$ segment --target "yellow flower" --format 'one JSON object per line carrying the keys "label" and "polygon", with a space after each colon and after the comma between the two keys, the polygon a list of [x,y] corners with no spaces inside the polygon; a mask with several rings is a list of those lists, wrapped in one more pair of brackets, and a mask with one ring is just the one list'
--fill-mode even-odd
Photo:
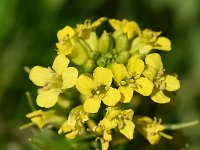
{"label": "yellow flower", "polygon": [[109,24],[113,27],[115,31],[113,35],[116,39],[120,34],[125,33],[126,33],[128,37],[128,39],[131,39],[137,35],[140,34],[140,29],[137,23],[133,21],[129,21],[125,19],[122,20],[122,21],[114,19],[109,19]]}
{"label": "yellow flower", "polygon": [[27,114],[26,117],[32,119],[30,120],[40,128],[42,128],[47,125],[52,124],[55,126],[55,125],[59,125],[63,122],[65,118],[63,114],[59,113],[58,112],[54,110],[45,111],[39,110],[37,110],[33,112]]}
{"label": "yellow flower", "polygon": [[108,19],[106,17],[102,17],[100,18],[94,22],[92,23],[91,24],[91,20],[87,19],[89,20],[85,20],[84,24],[77,24],[75,29],[76,35],[77,33],[78,37],[80,37],[84,39],[88,38],[88,35],[89,37],[91,31],[94,30],[104,22]]}
{"label": "yellow flower", "polygon": [[100,139],[101,144],[102,148],[102,150],[107,150],[109,146],[109,143],[112,139],[111,131],[109,130],[104,130],[103,133],[103,135]]}
{"label": "yellow flower", "polygon": [[165,75],[164,72],[162,61],[160,55],[156,53],[152,53],[152,54],[147,55],[145,59],[145,63],[147,64],[147,68],[144,72],[143,75],[149,79],[154,83],[154,87],[153,91],[151,95],[151,99],[155,102],[160,103],[167,103],[171,100],[170,99],[169,97],[165,95],[163,91],[175,91],[179,89],[180,88],[180,84],[178,79],[174,76],[170,75]]}
{"label": "yellow flower", "polygon": [[67,26],[62,29],[58,31],[57,36],[59,42],[57,44],[56,42],[57,49],[58,47],[58,52],[56,53],[60,54],[69,55],[72,51],[74,47],[73,46],[74,39],[73,39],[75,35],[75,32],[73,28],[69,26]]}
{"label": "yellow flower", "polygon": [[158,143],[161,137],[162,136],[169,139],[173,139],[172,138],[171,136],[166,134],[162,132],[165,128],[164,127],[161,123],[161,120],[157,120],[157,118],[153,118],[155,119],[153,120],[150,118],[145,116],[143,117],[138,117],[134,118],[134,122],[136,126],[136,130],[146,138],[152,145]]}
{"label": "yellow flower", "polygon": [[149,96],[151,93],[153,88],[153,84],[150,80],[146,78],[141,76],[143,72],[144,68],[144,62],[140,59],[135,57],[131,57],[128,61],[127,67],[126,67],[122,64],[113,64],[112,67],[112,71],[114,76],[114,80],[116,81],[119,86],[118,90],[122,93],[121,102],[126,103],[130,102],[133,95],[133,92],[136,91],[142,95],[145,96]]}
{"label": "yellow flower", "polygon": [[126,110],[120,110],[119,108],[115,107],[109,107],[105,110],[107,110],[107,112],[103,120],[101,122],[100,120],[99,126],[103,128],[105,131],[113,129],[117,127],[121,133],[129,139],[133,139],[133,135],[135,126],[133,122],[132,123],[133,114],[134,114],[133,110],[130,109]]}
{"label": "yellow flower", "polygon": [[101,67],[97,67],[94,71],[93,76],[93,80],[90,78],[84,75],[80,75],[77,81],[76,86],[76,87],[80,93],[87,96],[87,98],[84,103],[83,107],[86,112],[91,113],[97,113],[100,107],[101,101],[108,106],[113,106],[119,101],[121,97],[120,93],[117,89],[110,87],[112,82],[113,75],[110,69]]}
{"label": "yellow flower", "polygon": [[82,106],[78,106],[73,109],[72,110],[69,115],[68,120],[65,121],[61,126],[58,132],[59,134],[64,133],[65,133],[67,138],[72,139],[74,139],[75,138],[77,134],[82,134],[84,130],[84,128],[83,124],[87,121],[89,120],[89,119],[86,112],[84,111]]}
{"label": "yellow flower", "polygon": [[42,87],[44,87],[40,91],[36,99],[38,106],[47,108],[51,107],[55,105],[58,99],[59,94],[63,92],[65,90],[70,88],[74,86],[77,80],[78,75],[78,71],[76,68],[72,67],[68,67],[69,61],[64,55],[60,54],[55,58],[52,69],[50,68],[45,68],[40,66],[36,66],[31,69],[29,76],[30,80],[36,85]]}
{"label": "yellow flower", "polygon": [[142,55],[147,55],[151,50],[156,49],[160,50],[169,51],[171,50],[171,43],[169,39],[165,37],[157,37],[162,33],[160,32],[155,32],[149,29],[145,29],[140,35],[133,40],[130,52],[134,55],[139,55],[137,54],[144,56]]}

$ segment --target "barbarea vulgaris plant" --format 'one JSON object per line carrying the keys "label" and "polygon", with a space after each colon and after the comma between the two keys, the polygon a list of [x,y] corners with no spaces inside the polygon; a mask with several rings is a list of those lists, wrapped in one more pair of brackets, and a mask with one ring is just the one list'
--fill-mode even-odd
{"label": "barbarea vulgaris plant", "polygon": [[[135,21],[109,19],[103,17],[93,22],[87,20],[82,24],[78,24],[74,27],[67,26],[57,32],[58,43],[56,43],[57,55],[54,60],[52,67],[46,67],[36,66],[29,70],[29,78],[35,85],[39,87],[36,102],[40,108],[26,115],[31,122],[20,127],[23,129],[35,125],[41,129],[48,127],[53,129],[59,134],[63,134],[68,139],[74,139],[81,135],[93,135],[101,144],[102,150],[107,150],[111,142],[116,143],[115,134],[120,138],[126,138],[129,140],[137,140],[135,133],[137,132],[146,138],[150,144],[157,144],[163,136],[169,140],[173,137],[163,132],[169,129],[175,129],[192,125],[198,123],[197,121],[175,125],[167,125],[162,123],[160,119],[155,118],[153,119],[147,116],[141,116],[133,111],[140,105],[133,106],[135,101],[135,97],[139,98],[141,104],[148,100],[157,104],[165,104],[171,102],[170,93],[177,91],[180,87],[180,82],[176,75],[167,73],[164,68],[161,57],[158,50],[167,51],[171,51],[171,43],[169,39],[161,35],[161,32],[156,32],[149,29],[142,30]],[[112,32],[104,30],[100,35],[96,32],[98,27],[107,22],[113,29]],[[31,94],[27,94],[29,99]]]}

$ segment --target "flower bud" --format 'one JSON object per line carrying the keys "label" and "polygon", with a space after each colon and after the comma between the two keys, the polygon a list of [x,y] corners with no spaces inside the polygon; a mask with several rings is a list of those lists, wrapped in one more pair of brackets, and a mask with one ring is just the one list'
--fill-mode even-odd
{"label": "flower bud", "polygon": [[96,32],[90,32],[89,37],[89,38],[85,40],[85,41],[90,47],[92,51],[97,51],[97,47],[98,39]]}
{"label": "flower bud", "polygon": [[87,46],[85,45],[87,44],[83,44],[84,42],[83,40],[79,39],[78,39],[74,41],[74,48],[69,56],[70,59],[77,65],[83,65],[83,64],[88,58],[88,52],[89,50]]}
{"label": "flower bud", "polygon": [[88,73],[92,73],[95,68],[96,68],[96,64],[95,63],[92,59],[88,59],[84,64],[83,67],[85,72]]}
{"label": "flower bud", "polygon": [[94,60],[97,60],[100,56],[100,52],[96,51],[92,51],[91,53],[90,51],[90,58]]}
{"label": "flower bud", "polygon": [[130,57],[130,53],[127,51],[122,51],[118,56],[116,59],[116,60],[118,63],[127,64],[128,60]]}
{"label": "flower bud", "polygon": [[98,45],[98,49],[101,53],[105,53],[109,51],[113,48],[113,43],[114,41],[111,35],[105,31],[104,31],[100,38],[99,37]]}
{"label": "flower bud", "polygon": [[103,57],[100,57],[97,61],[97,65],[100,67],[105,67],[106,65],[106,63],[107,59]]}
{"label": "flower bud", "polygon": [[124,33],[120,34],[117,38],[116,41],[115,45],[116,43],[115,47],[118,52],[127,50],[129,45],[128,46],[129,42],[129,41],[126,33]]}

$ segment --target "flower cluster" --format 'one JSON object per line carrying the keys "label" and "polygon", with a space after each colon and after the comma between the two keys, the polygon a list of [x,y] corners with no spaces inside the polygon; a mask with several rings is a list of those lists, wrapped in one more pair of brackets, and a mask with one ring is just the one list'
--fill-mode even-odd
{"label": "flower cluster", "polygon": [[[37,105],[41,107],[57,109],[62,108],[62,104],[58,101],[67,99],[62,99],[66,96],[68,101],[75,101],[80,104],[76,107],[72,108],[67,118],[64,116],[57,118],[55,113],[49,113],[53,110],[46,111],[38,110],[26,115],[35,124],[40,128],[44,127],[48,124],[57,124],[59,134],[65,133],[66,138],[72,139],[79,135],[88,133],[95,134],[102,144],[102,149],[107,150],[113,138],[113,133],[118,132],[129,140],[134,139],[134,131],[141,133],[151,144],[155,144],[160,140],[160,136],[165,128],[159,121],[146,117],[140,117],[138,113],[134,115],[134,109],[130,105],[136,95],[141,98],[145,97],[150,100],[158,104],[162,104],[170,102],[169,92],[176,91],[181,87],[176,75],[171,75],[166,73],[163,65],[161,57],[155,50],[171,51],[171,44],[168,38],[161,36],[161,32],[156,32],[149,29],[141,30],[137,23],[133,21],[109,19],[103,17],[93,22],[87,20],[82,24],[78,24],[74,27],[67,26],[57,32],[58,43],[56,43],[57,51],[57,55],[53,63],[52,67],[45,68],[40,66],[36,66],[31,69],[29,75],[30,80],[36,85],[40,87],[38,91],[38,95],[36,99]],[[113,32],[104,31],[98,36],[97,28],[104,23],[113,27]],[[68,98],[66,93],[70,93],[73,95],[79,95],[79,98]],[[128,108],[124,107],[125,103],[130,106]]]}

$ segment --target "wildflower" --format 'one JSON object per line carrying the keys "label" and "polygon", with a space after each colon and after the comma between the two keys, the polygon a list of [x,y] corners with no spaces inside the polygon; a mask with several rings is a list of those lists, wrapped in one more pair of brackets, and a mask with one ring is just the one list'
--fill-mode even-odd
{"label": "wildflower", "polygon": [[89,119],[86,112],[84,110],[82,106],[78,106],[73,109],[72,110],[69,115],[68,120],[65,121],[61,126],[58,132],[59,134],[64,133],[65,133],[67,138],[72,139],[74,139],[78,133],[79,134],[80,134],[84,132],[84,128],[83,124]]}
{"label": "wildflower", "polygon": [[84,75],[80,75],[77,81],[76,86],[76,87],[80,93],[87,96],[83,106],[84,110],[89,113],[97,113],[100,107],[101,101],[108,106],[113,106],[119,101],[121,96],[119,91],[117,89],[110,87],[112,82],[113,75],[110,69],[101,67],[97,67],[94,71],[93,76],[94,79],[93,80],[90,78]]}
{"label": "wildflower", "polygon": [[138,32],[141,33],[140,35],[133,40],[130,52],[132,53],[130,54],[136,55],[138,54],[144,56],[142,55],[147,55],[151,50],[156,49],[160,50],[169,51],[171,50],[171,43],[169,39],[165,37],[157,37],[162,33],[160,32],[156,32],[149,29],[145,29],[145,30],[141,32],[142,31]]}
{"label": "wildflower", "polygon": [[72,67],[68,67],[69,61],[64,55],[60,54],[55,58],[52,69],[50,68],[45,68],[40,66],[36,66],[31,69],[29,76],[30,80],[36,85],[42,87],[43,87],[40,91],[36,99],[38,106],[47,108],[51,107],[55,105],[58,99],[59,94],[63,92],[65,90],[70,88],[74,86],[77,80],[78,75],[78,71],[76,68]]}
{"label": "wildflower", "polygon": [[121,133],[129,139],[131,139],[133,138],[133,134],[135,126],[133,122],[132,123],[133,114],[134,114],[133,110],[130,109],[126,110],[120,110],[119,108],[115,107],[109,107],[105,110],[107,110],[107,112],[102,121],[100,121],[99,126],[103,128],[105,131],[110,130],[116,128],[118,128],[120,132]]}
{"label": "wildflower", "polygon": [[122,64],[113,64],[112,66],[112,70],[114,77],[114,79],[117,83],[119,87],[118,90],[122,93],[121,102],[126,103],[130,102],[133,95],[133,92],[136,91],[142,95],[145,96],[149,96],[151,93],[153,88],[153,84],[150,80],[146,78],[141,76],[143,72],[144,68],[144,62],[140,59],[135,57],[131,57],[128,61],[127,67],[126,67]]}
{"label": "wildflower", "polygon": [[34,111],[30,113],[27,114],[26,117],[31,119],[32,122],[37,125],[40,129],[47,125],[52,124],[55,126],[55,125],[59,125],[63,122],[65,118],[63,114],[59,113],[60,112],[53,110],[45,111],[39,110],[35,110],[37,111]]}
{"label": "wildflower", "polygon": [[114,31],[113,35],[116,39],[120,34],[125,33],[127,34],[128,38],[128,39],[132,39],[134,37],[139,34],[140,30],[140,29],[137,23],[133,21],[129,21],[125,19],[122,20],[122,21],[114,19],[109,19],[109,24],[115,29],[115,33]]}
{"label": "wildflower", "polygon": [[156,53],[152,53],[152,54],[147,55],[145,59],[145,63],[147,64],[147,68],[144,72],[143,75],[153,82],[154,83],[154,87],[153,91],[151,95],[151,99],[155,102],[160,103],[167,103],[171,100],[170,99],[169,97],[165,95],[163,91],[175,91],[179,89],[180,88],[180,84],[178,79],[174,76],[170,75],[165,75],[164,72],[162,61],[160,55]]}
{"label": "wildflower", "polygon": [[133,119],[136,126],[136,130],[144,136],[152,145],[158,143],[161,137],[162,136],[169,139],[173,139],[172,138],[171,136],[166,134],[162,132],[165,128],[164,125],[161,124],[161,120],[157,120],[157,118],[153,118],[155,119],[153,120],[150,118],[145,116],[143,117],[137,117]]}
{"label": "wildflower", "polygon": [[57,49],[58,47],[58,52],[56,53],[60,54],[69,55],[72,51],[74,47],[73,46],[74,39],[75,33],[74,29],[72,27],[68,26],[67,26],[62,29],[58,31],[57,36],[59,42],[57,43],[56,44]]}

